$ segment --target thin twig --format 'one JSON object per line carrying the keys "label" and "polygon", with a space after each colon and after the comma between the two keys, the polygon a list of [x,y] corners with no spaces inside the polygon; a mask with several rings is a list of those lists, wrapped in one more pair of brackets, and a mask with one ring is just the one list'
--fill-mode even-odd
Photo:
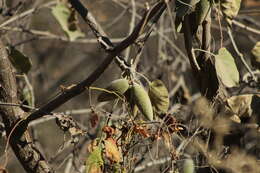
{"label": "thin twig", "polygon": [[254,74],[249,66],[245,60],[242,53],[239,52],[241,51],[239,51],[237,46],[234,40],[231,29],[232,28],[228,27],[228,34],[229,36],[234,49],[242,62],[246,68],[248,72],[249,72],[253,79],[254,80],[256,81],[256,78]]}
{"label": "thin twig", "polygon": [[[136,7],[135,0],[131,0],[132,8],[132,13],[131,20],[129,28],[129,30],[128,34],[132,33],[135,25],[136,19]],[[126,62],[130,63],[129,62],[129,57],[131,48],[129,47],[128,47],[125,52],[125,58]]]}
{"label": "thin twig", "polygon": [[164,157],[166,158],[157,159],[159,160],[154,160],[150,162],[147,163],[147,164],[139,166],[134,169],[134,172],[139,172],[144,170],[152,166],[164,164],[165,163],[171,161],[171,157]]}
{"label": "thin twig", "polygon": [[40,6],[40,7],[33,8],[28,10],[24,12],[9,19],[1,24],[0,23],[0,28],[1,28],[14,22],[15,21],[20,20],[20,19],[33,13],[42,8],[50,7],[51,6],[57,3],[53,1],[51,2],[49,2]]}
{"label": "thin twig", "polygon": [[[97,43],[97,39],[95,38],[88,38],[84,39],[84,38],[77,39],[72,41],[68,39],[69,38],[63,36],[57,35],[48,31],[44,31],[31,29],[26,29],[19,27],[10,27],[4,26],[6,27],[2,27],[2,29],[8,31],[23,32],[27,34],[29,34],[34,35],[39,37],[36,39],[55,39],[67,42],[74,43],[84,43],[82,44],[89,43]],[[125,39],[122,37],[120,38],[111,38],[110,41],[114,43],[122,42],[121,41]],[[171,31],[171,29],[166,29],[160,33],[164,34],[172,32]],[[158,34],[158,32],[154,32],[149,36],[157,36]],[[139,37],[142,37],[146,34],[143,34]]]}
{"label": "thin twig", "polygon": [[251,27],[239,22],[240,21],[233,20],[232,23],[233,24],[241,28],[246,30],[247,31],[251,32],[255,34],[260,35],[260,30],[258,30],[254,28]]}

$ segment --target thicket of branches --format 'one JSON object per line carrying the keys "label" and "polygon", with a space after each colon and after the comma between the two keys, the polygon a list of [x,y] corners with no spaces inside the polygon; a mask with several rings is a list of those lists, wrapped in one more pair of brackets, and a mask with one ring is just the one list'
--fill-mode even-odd
{"label": "thicket of branches", "polygon": [[260,26],[258,17],[260,5],[257,1],[225,0],[154,0],[148,1],[128,0],[93,0],[11,1],[1,0],[0,33],[0,89],[1,149],[0,172],[63,172],[67,173],[76,172],[96,173],[109,172],[129,172],[222,173],[258,173],[260,169],[260,70]]}

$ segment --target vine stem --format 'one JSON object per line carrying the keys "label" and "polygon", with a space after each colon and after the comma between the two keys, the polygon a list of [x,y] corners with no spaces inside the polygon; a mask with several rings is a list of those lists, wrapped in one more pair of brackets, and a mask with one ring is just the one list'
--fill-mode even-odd
{"label": "vine stem", "polygon": [[230,38],[232,44],[235,51],[246,68],[248,72],[249,72],[255,82],[256,80],[256,78],[254,74],[249,66],[245,60],[243,54],[239,51],[234,39],[233,35],[232,34],[231,28],[229,27],[227,27],[228,34]]}

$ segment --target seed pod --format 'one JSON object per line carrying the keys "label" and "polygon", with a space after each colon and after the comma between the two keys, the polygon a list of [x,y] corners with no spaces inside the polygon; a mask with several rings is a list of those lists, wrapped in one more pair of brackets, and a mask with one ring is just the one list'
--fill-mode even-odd
{"label": "seed pod", "polygon": [[137,84],[134,84],[132,88],[133,93],[133,97],[134,101],[136,104],[141,113],[149,120],[152,121],[153,119],[153,111],[151,102],[149,97],[147,93],[143,87]]}
{"label": "seed pod", "polygon": [[154,107],[156,111],[156,112],[161,113],[166,113],[168,111],[169,105],[169,96],[168,91],[164,84],[161,80],[156,80],[149,84],[149,89],[148,93],[151,100],[152,104]]}
{"label": "seed pod", "polygon": [[[122,95],[126,92],[129,87],[129,85],[128,80],[124,79],[118,79],[113,81],[112,81],[108,87],[107,86],[106,90],[109,91],[109,92],[104,91],[98,96],[98,101],[100,102],[112,100],[118,98],[116,94],[121,95]],[[112,93],[109,93],[110,91]]]}
{"label": "seed pod", "polygon": [[130,108],[131,112],[131,113],[133,116],[134,117],[136,116],[138,112],[138,108],[134,100],[133,95],[133,90],[131,85],[128,90],[124,93],[124,97],[125,96]]}

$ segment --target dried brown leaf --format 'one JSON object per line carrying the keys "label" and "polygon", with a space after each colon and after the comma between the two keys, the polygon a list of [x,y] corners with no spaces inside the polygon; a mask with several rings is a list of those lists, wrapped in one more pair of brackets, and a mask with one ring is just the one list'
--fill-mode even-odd
{"label": "dried brown leaf", "polygon": [[110,160],[114,162],[120,162],[121,160],[121,153],[118,148],[116,142],[113,138],[109,138],[105,140],[105,147],[106,157]]}

